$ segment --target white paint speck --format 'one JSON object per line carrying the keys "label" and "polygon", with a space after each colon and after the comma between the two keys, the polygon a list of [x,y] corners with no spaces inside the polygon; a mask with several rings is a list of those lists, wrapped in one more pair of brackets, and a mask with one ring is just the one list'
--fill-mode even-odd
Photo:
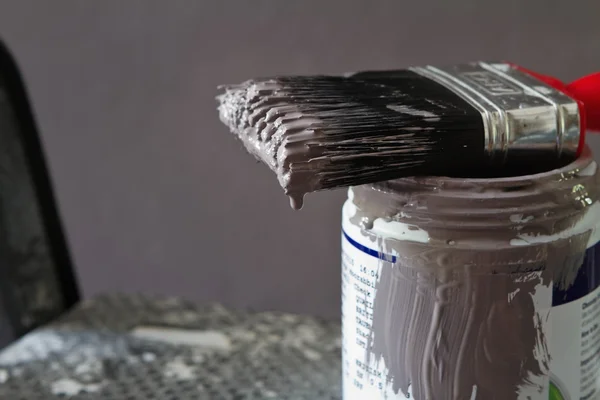
{"label": "white paint speck", "polygon": [[298,321],[298,317],[295,315],[290,314],[286,314],[282,316],[281,315],[281,319],[286,322],[291,323],[295,323]]}
{"label": "white paint speck", "polygon": [[477,394],[477,386],[475,385],[474,384],[472,390],[471,399],[469,400],[476,400]]}
{"label": "white paint speck", "polygon": [[508,302],[511,303],[514,298],[520,290],[520,288],[518,288],[514,291],[509,293],[508,296]]}
{"label": "white paint speck", "polygon": [[534,86],[533,89],[534,89],[540,93],[546,95],[553,93],[553,90],[545,86]]}
{"label": "white paint speck", "polygon": [[518,223],[526,223],[534,219],[534,216],[531,215],[526,217],[522,214],[514,214],[509,217],[511,222]]}
{"label": "white paint speck", "polygon": [[162,316],[162,320],[168,324],[180,324],[193,323],[198,321],[201,317],[198,312],[192,311],[180,311],[176,312],[172,312],[166,313]]}
{"label": "white paint speck", "polygon": [[171,308],[175,308],[182,305],[182,300],[176,297],[168,297],[157,303],[160,307]]}
{"label": "white paint speck", "polygon": [[308,326],[300,326],[293,330],[288,330],[281,342],[283,346],[285,346],[296,347],[294,348],[304,349],[306,343],[313,343],[318,340],[318,336],[316,332],[312,327]]}
{"label": "white paint speck", "polygon": [[[62,337],[51,332],[37,331],[28,334],[18,341],[4,349],[0,354],[0,365],[9,365],[29,362],[40,359],[45,359],[51,353],[57,353],[65,351],[67,344]],[[29,351],[23,351],[24,348]]]}
{"label": "white paint speck", "polygon": [[258,381],[255,383],[255,387],[260,390],[263,395],[269,398],[276,398],[277,396],[278,395],[274,392],[268,389],[266,389],[264,384],[262,381]]}
{"label": "white paint speck", "polygon": [[197,351],[193,351],[191,356],[191,360],[194,364],[198,364],[203,363],[206,357],[206,352],[200,349],[197,349]]}
{"label": "white paint speck", "polygon": [[354,197],[354,193],[352,188],[348,188],[348,200],[344,203],[343,207],[343,211],[346,216],[347,214],[349,219],[355,216],[358,211],[357,207],[356,206],[353,201]]}
{"label": "white paint speck", "polygon": [[70,379],[62,379],[57,381],[52,384],[51,389],[52,393],[56,395],[70,397],[75,396],[82,393],[92,393],[96,392],[102,388],[104,384],[83,384],[77,381]]}
{"label": "white paint speck", "polygon": [[317,361],[322,359],[322,358],[321,354],[311,349],[306,348],[303,351],[304,356],[309,360],[313,361]]}
{"label": "white paint speck", "polygon": [[7,382],[9,378],[9,375],[7,371],[2,369],[0,369],[0,384],[3,384]]}
{"label": "white paint speck", "polygon": [[348,200],[353,201],[355,196],[354,193],[353,188],[351,187],[349,187],[347,192]]}
{"label": "white paint speck", "polygon": [[180,359],[177,359],[168,363],[165,367],[164,373],[165,377],[177,380],[185,381],[195,379],[196,375],[193,368]]}
{"label": "white paint speck", "polygon": [[79,364],[75,367],[74,372],[77,375],[89,375],[97,373],[101,373],[103,368],[100,360],[93,360]]}
{"label": "white paint speck", "polygon": [[158,327],[142,327],[135,328],[132,332],[132,335],[139,338],[167,343],[177,345],[181,345],[195,347],[200,347],[213,350],[226,351],[230,351],[232,346],[230,339],[224,334],[220,332],[207,330],[207,331],[190,330]]}
{"label": "white paint speck", "polygon": [[543,243],[550,243],[558,240],[565,239],[580,234],[591,231],[591,234],[587,246],[589,248],[600,241],[600,229],[597,228],[600,223],[600,202],[596,202],[589,206],[583,218],[581,219],[572,227],[552,235],[531,234],[531,233],[518,235],[515,239],[511,239],[510,244],[514,246],[524,246]]}
{"label": "white paint speck", "polygon": [[256,340],[257,336],[256,333],[251,330],[245,329],[236,329],[229,332],[230,336],[234,339],[241,341],[247,342]]}
{"label": "white paint speck", "polygon": [[342,339],[340,338],[336,338],[333,343],[333,346],[336,348],[341,348],[342,346]]}
{"label": "white paint speck", "polygon": [[156,356],[154,353],[144,352],[141,357],[143,362],[150,362],[155,361],[157,357]]}
{"label": "white paint speck", "polygon": [[512,68],[510,64],[504,63],[492,63],[494,64],[490,64],[490,66],[502,72],[509,72],[511,69]]}
{"label": "white paint speck", "polygon": [[426,110],[422,110],[416,109],[406,105],[387,105],[386,107],[389,109],[397,112],[414,116],[418,116],[428,118],[434,118],[439,117],[433,113]]}
{"label": "white paint speck", "polygon": [[428,243],[430,239],[428,232],[414,225],[404,223],[396,221],[387,221],[382,218],[378,218],[374,221],[372,231],[376,234],[385,238],[390,238],[397,239],[402,236],[403,240],[424,243]]}
{"label": "white paint speck", "polygon": [[577,175],[580,176],[592,176],[596,173],[597,167],[597,163],[595,162],[593,162],[591,163],[583,169],[578,172]]}

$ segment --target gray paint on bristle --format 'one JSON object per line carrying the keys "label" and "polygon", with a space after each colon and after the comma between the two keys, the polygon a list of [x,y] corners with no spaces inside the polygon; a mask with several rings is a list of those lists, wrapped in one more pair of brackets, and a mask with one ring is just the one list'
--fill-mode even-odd
{"label": "gray paint on bristle", "polygon": [[300,168],[296,171],[292,163],[307,163],[314,162],[317,151],[310,144],[318,145],[319,129],[323,122],[311,115],[304,114],[298,106],[291,104],[288,94],[276,80],[266,81],[248,81],[240,85],[226,87],[224,94],[218,97],[220,118],[242,141],[249,152],[268,166],[276,173],[279,182],[289,197],[293,208],[299,210],[302,206],[304,194],[316,189],[316,184],[305,176],[306,180],[291,179],[293,175],[308,175]]}
{"label": "gray paint on bristle", "polygon": [[481,115],[477,110],[451,90],[427,78],[408,70],[362,72],[344,76],[287,76],[247,81],[239,85],[225,87],[222,95],[218,97],[221,120],[242,140],[248,150],[272,169],[295,208],[300,208],[304,194],[314,191],[366,184],[413,175],[460,174],[483,162],[484,136]]}
{"label": "gray paint on bristle", "polygon": [[225,87],[222,95],[218,97],[221,120],[242,140],[249,152],[266,164],[275,172],[282,187],[291,199],[293,208],[300,208],[304,194],[319,190],[370,183],[415,174],[426,174],[449,162],[458,166],[467,159],[466,154],[472,155],[473,148],[482,150],[481,119],[477,111],[444,87],[410,71],[383,71],[379,72],[363,72],[348,76],[306,76],[284,77],[247,81],[239,85]]}

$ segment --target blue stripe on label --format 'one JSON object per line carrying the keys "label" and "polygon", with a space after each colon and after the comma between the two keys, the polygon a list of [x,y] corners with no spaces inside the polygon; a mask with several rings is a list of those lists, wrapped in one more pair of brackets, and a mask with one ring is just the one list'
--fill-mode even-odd
{"label": "blue stripe on label", "polygon": [[397,259],[396,256],[383,253],[369,248],[357,242],[350,237],[346,232],[342,230],[343,235],[348,242],[353,246],[359,250],[369,255],[379,259],[393,263],[395,263]]}
{"label": "blue stripe on label", "polygon": [[555,286],[553,289],[553,300],[552,305],[557,306],[577,300],[587,295],[592,292],[600,286],[600,243],[586,250],[583,263],[573,284],[564,291]]}
{"label": "blue stripe on label", "polygon": [[[583,263],[573,284],[565,290],[555,286],[553,289],[552,306],[557,306],[577,300],[587,295],[600,287],[600,242],[592,247],[586,250]],[[365,246],[352,239],[343,229],[342,232],[344,238],[354,247],[362,252],[371,256],[387,262],[396,263],[397,257],[393,255],[380,252]]]}

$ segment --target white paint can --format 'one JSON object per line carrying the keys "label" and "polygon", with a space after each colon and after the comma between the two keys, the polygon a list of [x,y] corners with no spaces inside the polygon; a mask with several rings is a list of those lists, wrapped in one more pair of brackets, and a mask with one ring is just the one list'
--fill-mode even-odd
{"label": "white paint can", "polygon": [[561,169],[539,174],[495,179],[410,178],[351,188],[343,210],[342,232],[343,326],[343,400],[474,400],[512,399],[551,400],[599,399],[600,393],[600,244],[600,204],[599,200],[600,176],[588,148],[577,161]]}

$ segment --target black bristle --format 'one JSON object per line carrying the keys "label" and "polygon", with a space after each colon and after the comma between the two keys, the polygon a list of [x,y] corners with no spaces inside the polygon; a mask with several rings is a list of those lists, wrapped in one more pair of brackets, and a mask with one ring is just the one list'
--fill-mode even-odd
{"label": "black bristle", "polygon": [[486,166],[484,128],[480,112],[452,91],[433,81],[409,70],[390,71],[363,72],[348,76],[294,76],[251,81],[227,88],[219,98],[221,119],[242,139],[248,150],[268,165],[277,173],[280,183],[288,195],[300,199],[306,192],[369,183],[413,175],[472,176],[483,172],[473,171],[473,166]]}

